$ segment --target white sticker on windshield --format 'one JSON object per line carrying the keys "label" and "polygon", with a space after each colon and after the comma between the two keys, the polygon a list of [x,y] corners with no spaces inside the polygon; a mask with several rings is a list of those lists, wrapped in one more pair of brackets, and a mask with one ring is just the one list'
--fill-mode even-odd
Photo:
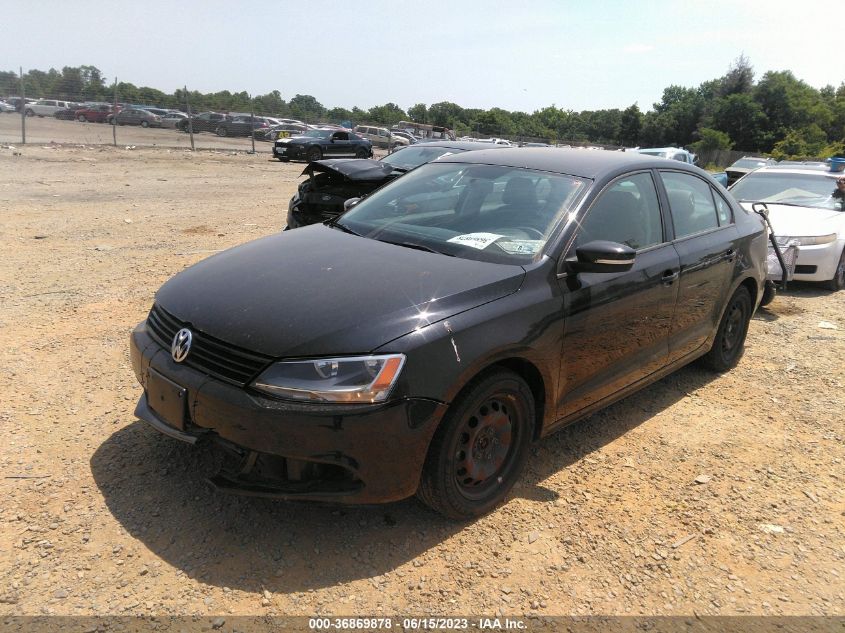
{"label": "white sticker on windshield", "polygon": [[448,242],[461,244],[480,250],[484,249],[491,244],[504,236],[497,234],[480,232],[478,233],[474,233],[459,235],[448,240]]}
{"label": "white sticker on windshield", "polygon": [[540,251],[546,240],[533,240],[511,239],[512,240],[502,241],[497,244],[497,246],[509,254],[528,255],[533,255]]}

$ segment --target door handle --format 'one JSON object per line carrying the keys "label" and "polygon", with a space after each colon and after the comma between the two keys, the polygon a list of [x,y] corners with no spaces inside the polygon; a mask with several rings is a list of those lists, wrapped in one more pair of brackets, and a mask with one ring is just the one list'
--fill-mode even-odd
{"label": "door handle", "polygon": [[661,282],[665,285],[671,285],[679,276],[679,271],[666,270],[661,278]]}

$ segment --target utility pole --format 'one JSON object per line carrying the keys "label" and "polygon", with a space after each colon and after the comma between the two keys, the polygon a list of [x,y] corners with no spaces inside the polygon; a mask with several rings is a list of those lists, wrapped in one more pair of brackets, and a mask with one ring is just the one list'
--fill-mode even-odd
{"label": "utility pole", "polygon": [[116,136],[117,120],[116,122],[117,110],[117,77],[115,77],[114,84],[113,110],[112,115],[113,144],[116,148],[117,145]]}
{"label": "utility pole", "polygon": [[186,108],[188,116],[188,130],[190,138],[191,148],[193,152],[195,150],[192,120],[192,114],[189,102],[189,98],[187,88],[185,84],[184,88]]}
{"label": "utility pole", "polygon": [[251,109],[250,120],[251,135],[250,133],[252,148],[251,153],[255,155],[255,129],[254,102],[251,96],[247,95],[250,100]]}
{"label": "utility pole", "polygon": [[26,133],[25,126],[26,110],[25,87],[25,83],[24,81],[22,67],[20,67],[20,73],[21,99],[20,104],[21,120],[22,140],[22,144],[26,144]]}

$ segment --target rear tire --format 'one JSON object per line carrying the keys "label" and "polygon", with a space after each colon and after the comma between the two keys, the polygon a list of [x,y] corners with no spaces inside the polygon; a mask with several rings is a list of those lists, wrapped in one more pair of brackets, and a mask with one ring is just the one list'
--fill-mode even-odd
{"label": "rear tire", "polygon": [[766,280],[764,288],[763,293],[760,304],[761,307],[764,307],[768,305],[773,301],[776,296],[776,287],[772,281]]}
{"label": "rear tire", "polygon": [[824,286],[829,290],[836,292],[845,289],[845,248],[844,248],[839,260],[836,271],[833,278],[824,283]]}
{"label": "rear tire", "polygon": [[355,153],[355,157],[359,159],[364,159],[368,158],[370,154],[369,153],[365,148],[358,148]]}
{"label": "rear tire", "polygon": [[702,363],[711,370],[718,372],[723,372],[735,367],[744,352],[744,345],[752,310],[752,303],[750,293],[744,286],[740,286],[735,292],[728,303],[723,315],[712,346],[708,353],[702,357]]}
{"label": "rear tire", "polygon": [[526,462],[535,427],[535,403],[529,387],[521,377],[508,370],[500,369],[480,376],[470,383],[453,403],[436,432],[430,445],[417,495],[429,507],[452,519],[465,520],[487,513],[501,503],[520,476]]}
{"label": "rear tire", "polygon": [[25,114],[27,117],[31,117],[35,115],[34,111],[30,109],[26,109]]}
{"label": "rear tire", "polygon": [[221,126],[216,129],[216,134],[221,137],[225,137],[229,134],[226,128],[222,126]]}

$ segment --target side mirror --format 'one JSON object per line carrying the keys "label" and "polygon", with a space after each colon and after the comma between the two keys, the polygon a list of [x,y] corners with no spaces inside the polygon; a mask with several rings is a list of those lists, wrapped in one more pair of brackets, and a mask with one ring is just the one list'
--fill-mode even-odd
{"label": "side mirror", "polygon": [[343,205],[344,213],[350,209],[356,205],[361,201],[362,197],[354,197],[348,199],[344,201]]}
{"label": "side mirror", "polygon": [[628,246],[620,243],[601,240],[595,240],[576,248],[576,260],[566,260],[568,268],[574,273],[607,273],[624,272],[630,270],[634,263],[636,254],[635,250]]}

